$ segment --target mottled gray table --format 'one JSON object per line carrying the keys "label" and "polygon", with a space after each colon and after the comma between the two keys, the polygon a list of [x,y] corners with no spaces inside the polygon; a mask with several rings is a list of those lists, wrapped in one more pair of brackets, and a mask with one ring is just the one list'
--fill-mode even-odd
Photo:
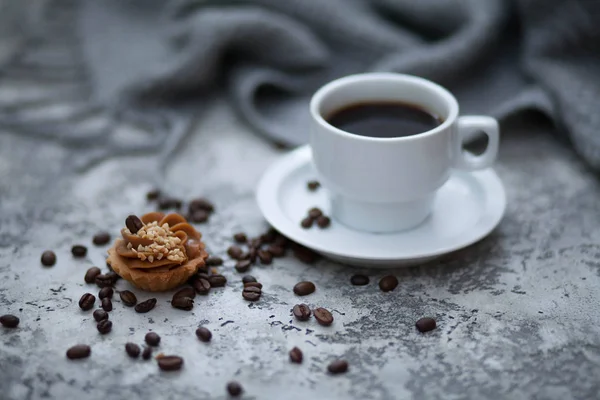
{"label": "mottled gray table", "polygon": [[[323,260],[309,267],[290,257],[279,259],[271,266],[251,270],[265,286],[262,300],[252,306],[241,299],[239,278],[229,261],[221,270],[230,279],[227,286],[197,300],[192,312],[176,310],[169,305],[170,294],[161,294],[155,311],[138,315],[115,300],[112,334],[99,336],[90,312],[81,312],[76,303],[83,292],[96,289],[83,284],[83,273],[92,265],[104,266],[105,247],[92,247],[91,236],[102,228],[117,233],[126,215],[150,210],[143,194],[159,181],[172,193],[187,198],[203,194],[214,200],[219,210],[202,230],[211,253],[223,255],[234,231],[243,230],[255,234],[266,228],[252,196],[254,187],[264,169],[283,153],[246,130],[222,101],[210,105],[205,117],[170,164],[164,177],[157,176],[153,156],[112,159],[76,176],[63,170],[70,153],[48,142],[33,142],[7,132],[0,133],[0,313],[14,313],[22,320],[18,330],[0,329],[0,399],[66,398],[106,398],[115,399],[226,398],[225,383],[233,379],[240,381],[246,390],[244,398],[269,399],[448,399],[597,398],[600,372],[599,283],[600,249],[600,188],[596,179],[565,146],[550,135],[527,129],[505,129],[497,171],[506,185],[508,200],[507,216],[493,234],[476,245],[428,265],[393,271],[400,278],[400,286],[390,294],[379,291],[375,282],[387,271],[366,271],[373,279],[368,287],[352,287],[348,281],[354,269]],[[124,351],[125,341],[141,343],[149,328],[162,335],[161,352],[183,355],[186,364],[182,372],[160,373],[154,361],[129,360]],[[334,310],[335,322],[330,328],[291,320],[290,309],[298,300],[290,290],[294,283],[305,278],[317,282],[318,290],[303,301]],[[64,350],[76,343],[89,343],[93,354],[87,361],[68,362]],[[337,357],[347,358],[351,368],[346,375],[332,377],[325,372],[328,362]],[[415,331],[414,321],[423,315],[437,318],[438,330],[424,335]],[[44,249],[55,249],[59,261],[54,268],[43,268],[38,258]],[[193,332],[200,323],[209,327],[215,335],[211,344],[199,343]],[[91,246],[85,261],[72,259],[70,248],[76,242]],[[296,345],[306,353],[303,365],[290,364],[287,352]],[[136,289],[139,298],[148,296]]]}

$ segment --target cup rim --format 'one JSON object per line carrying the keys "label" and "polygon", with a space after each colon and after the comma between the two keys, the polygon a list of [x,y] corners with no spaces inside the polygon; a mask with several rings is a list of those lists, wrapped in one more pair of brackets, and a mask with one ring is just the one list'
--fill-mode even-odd
{"label": "cup rim", "polygon": [[[378,73],[365,73],[349,75],[334,80],[324,85],[315,92],[310,101],[310,112],[313,119],[318,123],[329,131],[342,137],[356,140],[372,142],[404,142],[418,140],[424,137],[431,136],[445,130],[452,125],[458,116],[459,107],[456,98],[446,89],[440,85],[432,81],[412,75],[397,73]],[[364,136],[351,133],[338,128],[326,121],[319,111],[321,105],[325,96],[330,92],[341,87],[367,81],[389,81],[391,80],[398,82],[407,82],[407,81],[421,85],[435,92],[446,101],[450,110],[447,117],[443,123],[430,130],[409,136],[387,138],[383,138]]]}

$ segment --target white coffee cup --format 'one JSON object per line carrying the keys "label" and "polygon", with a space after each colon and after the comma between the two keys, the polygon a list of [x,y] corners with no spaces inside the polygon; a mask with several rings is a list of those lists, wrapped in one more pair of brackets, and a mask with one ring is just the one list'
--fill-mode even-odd
{"label": "white coffee cup", "polygon": [[[354,229],[379,233],[407,230],[421,224],[431,212],[436,191],[448,180],[453,169],[472,171],[490,167],[496,159],[499,142],[499,128],[496,119],[485,116],[459,116],[459,107],[454,95],[439,85],[419,77],[393,73],[368,73],[344,77],[333,81],[320,88],[313,96],[310,105],[312,121],[310,140],[314,164],[320,176],[321,181],[331,195],[331,212],[334,219]],[[414,135],[389,138],[361,136],[338,129],[327,122],[327,118],[333,113],[348,106],[364,103],[392,101],[415,105],[440,117],[443,123],[431,130]],[[463,140],[478,131],[484,132],[490,138],[484,154],[476,155],[462,150]]]}

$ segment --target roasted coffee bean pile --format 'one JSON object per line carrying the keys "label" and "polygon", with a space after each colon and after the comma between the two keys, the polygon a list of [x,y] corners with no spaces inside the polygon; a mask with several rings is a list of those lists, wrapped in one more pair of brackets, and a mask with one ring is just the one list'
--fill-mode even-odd
{"label": "roasted coffee bean pile", "polygon": [[315,207],[308,210],[306,217],[302,219],[300,224],[302,228],[308,229],[312,227],[315,223],[319,228],[324,229],[328,227],[331,223],[331,219],[323,213],[321,209]]}

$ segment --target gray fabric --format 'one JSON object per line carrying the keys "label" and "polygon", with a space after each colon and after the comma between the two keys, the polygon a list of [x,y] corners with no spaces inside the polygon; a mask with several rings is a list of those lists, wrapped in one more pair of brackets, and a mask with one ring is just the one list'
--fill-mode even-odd
{"label": "gray fabric", "polygon": [[[3,105],[0,92],[0,125],[30,135],[55,139],[79,149],[74,159],[77,166],[84,166],[108,156],[138,152],[161,152],[166,159],[184,138],[191,120],[202,117],[203,102],[212,97],[217,89],[225,89],[238,113],[254,130],[279,143],[294,145],[306,142],[308,125],[307,102],[314,90],[327,81],[346,74],[368,71],[395,71],[419,75],[440,83],[456,93],[464,114],[484,113],[503,119],[526,110],[540,110],[554,120],[562,132],[568,133],[576,150],[593,167],[600,168],[600,18],[600,2],[596,0],[220,0],[189,1],[125,0],[84,1],[50,0],[27,11],[30,23],[17,25],[22,37],[21,49],[0,66],[0,89],[16,77],[32,81],[54,79],[61,87],[45,94],[44,101],[69,103],[73,110],[52,117],[31,115],[31,103],[41,103],[39,96]],[[122,138],[118,128],[121,124],[138,127],[141,133],[138,138]],[[100,115],[102,122],[95,125],[89,121]]]}

